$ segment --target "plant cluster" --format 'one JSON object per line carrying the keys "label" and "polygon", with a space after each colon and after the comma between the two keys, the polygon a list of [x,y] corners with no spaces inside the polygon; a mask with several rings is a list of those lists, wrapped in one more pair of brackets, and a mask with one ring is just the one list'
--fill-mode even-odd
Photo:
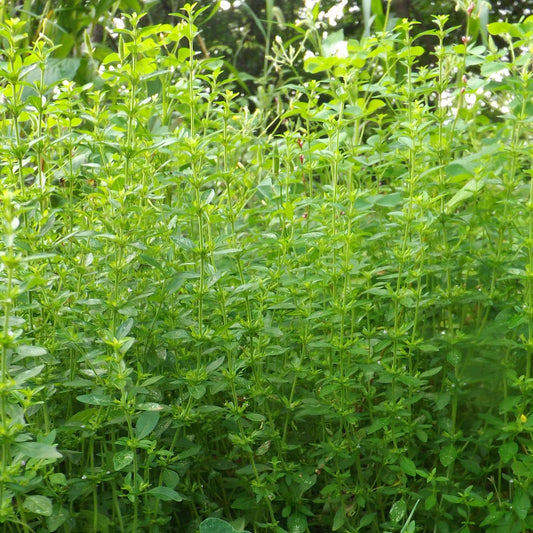
{"label": "plant cluster", "polygon": [[[509,46],[477,45],[467,32],[460,43],[449,42],[446,16],[435,17],[435,29],[417,36],[416,24],[404,20],[392,31],[347,42],[339,31],[321,42],[310,20],[299,47],[276,40],[271,60],[285,80],[267,100],[256,99],[254,113],[222,71],[222,62],[195,52],[198,10],[187,4],[175,23],[143,27],[135,14],[118,33],[119,49],[95,65],[94,82],[80,87],[49,66],[53,45],[44,35],[26,47],[22,23],[14,18],[0,25],[1,54],[0,121],[1,230],[0,257],[0,522],[5,532],[231,532],[236,531],[310,533],[329,531],[524,532],[533,529],[531,472],[533,320],[533,181],[531,177],[533,20],[488,25]],[[308,51],[303,64],[312,81],[291,77],[293,63],[313,41],[320,44],[320,54]],[[420,37],[434,41],[431,51],[418,45]],[[428,67],[418,65],[424,54],[433,54]]]}

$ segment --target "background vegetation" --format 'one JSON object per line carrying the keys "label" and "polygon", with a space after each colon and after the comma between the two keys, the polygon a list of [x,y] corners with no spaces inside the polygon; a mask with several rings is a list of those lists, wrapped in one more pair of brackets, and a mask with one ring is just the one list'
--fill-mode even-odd
{"label": "background vegetation", "polygon": [[247,74],[217,56],[201,28],[219,17],[212,5],[179,6],[173,18],[158,22],[155,14],[137,15],[137,2],[70,4],[71,10],[28,2],[15,13],[2,4],[0,115],[1,242],[0,247],[0,522],[6,532],[213,532],[436,531],[524,532],[531,530],[531,470],[533,319],[533,187],[531,178],[533,17],[483,26],[484,5],[459,4],[460,32],[447,15],[436,16],[421,29],[414,21],[393,20],[392,5],[372,6],[366,32],[352,38],[338,29],[325,34],[317,8],[277,37],[274,3],[250,25],[265,30],[261,71]]}

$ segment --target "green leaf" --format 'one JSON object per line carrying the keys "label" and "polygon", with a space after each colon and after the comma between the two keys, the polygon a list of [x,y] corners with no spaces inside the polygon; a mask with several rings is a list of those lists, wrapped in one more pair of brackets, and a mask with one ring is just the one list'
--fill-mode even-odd
{"label": "green leaf", "polygon": [[113,404],[112,399],[108,396],[104,394],[98,393],[91,393],[93,394],[80,395],[76,397],[78,401],[85,404],[101,406],[108,406]]}
{"label": "green leaf", "polygon": [[374,520],[376,516],[376,513],[369,513],[364,515],[361,519],[359,523],[359,528],[362,528],[367,526],[371,524]]}
{"label": "green leaf", "polygon": [[166,468],[163,472],[162,476],[162,480],[165,486],[166,486],[173,489],[177,486],[180,480],[180,477],[178,473],[173,470],[167,469]]}
{"label": "green leaf", "polygon": [[414,144],[412,139],[410,137],[404,136],[400,136],[398,139],[399,142],[405,146],[411,149],[415,148],[414,147]]}
{"label": "green leaf", "polygon": [[420,374],[420,378],[425,378],[433,376],[440,372],[442,370],[442,366],[439,366],[434,368],[423,372]]}
{"label": "green leaf", "polygon": [[457,450],[452,444],[441,449],[439,456],[441,464],[445,467],[449,466],[454,462],[457,457]]}
{"label": "green leaf", "polygon": [[503,463],[506,463],[513,459],[518,452],[519,447],[517,443],[513,441],[509,442],[506,442],[499,447],[498,452]]}
{"label": "green leaf", "polygon": [[16,445],[17,450],[25,456],[29,457],[33,459],[57,459],[62,457],[62,454],[56,450],[56,445],[52,445],[40,442],[23,442]]}
{"label": "green leaf", "polygon": [[505,22],[495,22],[487,25],[487,29],[491,35],[496,35],[509,34],[515,37],[521,37],[521,32],[519,29],[517,24],[513,24]]}
{"label": "green leaf", "polygon": [[413,57],[417,57],[421,56],[425,53],[425,49],[421,46],[411,46],[410,49],[410,56]]}
{"label": "green leaf", "polygon": [[307,529],[307,521],[306,517],[301,514],[297,513],[290,516],[287,521],[287,525],[290,533],[304,533]]}
{"label": "green leaf", "polygon": [[[60,80],[73,80],[75,77],[81,62],[81,58],[48,58],[46,62],[44,73],[44,84],[49,86],[57,84]],[[34,69],[30,71],[26,77],[26,81],[30,84],[40,81],[41,74],[40,69]],[[36,91],[28,86],[24,87],[24,98],[25,98]]]}
{"label": "green leaf", "polygon": [[432,509],[437,503],[437,497],[436,493],[432,493],[425,499],[424,504],[424,508],[428,511]]}
{"label": "green leaf", "polygon": [[252,421],[259,422],[264,422],[266,419],[264,415],[257,413],[247,413],[249,412],[245,413],[246,418]]}
{"label": "green leaf", "polygon": [[402,456],[399,461],[400,467],[404,473],[405,473],[410,476],[416,476],[416,466],[414,462],[410,459],[404,456]]}
{"label": "green leaf", "polygon": [[140,440],[149,435],[154,429],[157,425],[159,421],[160,415],[160,411],[145,411],[139,415],[136,425],[136,438]]}
{"label": "green leaf", "polygon": [[[304,60],[304,68],[307,72],[312,73],[317,73],[329,70],[338,65],[340,61],[338,57],[330,57],[310,56]],[[333,112],[330,113],[333,114]]]}
{"label": "green leaf", "polygon": [[28,370],[21,372],[16,376],[16,382],[18,386],[22,385],[22,384],[36,376],[39,375],[44,368],[44,365],[38,365]]}
{"label": "green leaf", "polygon": [[115,335],[117,340],[120,340],[126,337],[131,330],[133,326],[134,323],[133,318],[129,317],[125,322],[121,323],[117,330],[116,335]]}
{"label": "green leaf", "polygon": [[512,507],[515,513],[520,520],[525,520],[529,513],[531,506],[530,498],[528,494],[523,489],[517,488],[517,492],[514,498]]}
{"label": "green leaf", "polygon": [[266,441],[259,446],[256,451],[255,454],[259,456],[263,455],[268,452],[269,448],[270,448],[271,442],[269,439],[268,441]]}
{"label": "green leaf", "polygon": [[47,497],[40,495],[27,496],[23,503],[23,508],[27,511],[36,514],[44,516],[51,516],[53,508],[51,499]]}
{"label": "green leaf", "polygon": [[428,435],[426,431],[420,428],[415,429],[415,433],[419,440],[424,443],[428,441]]}
{"label": "green leaf", "polygon": [[41,357],[47,354],[48,352],[46,349],[38,346],[24,345],[20,345],[15,349],[18,355],[17,360],[28,357]]}
{"label": "green leaf", "polygon": [[[225,521],[217,518],[208,518],[202,522],[199,529],[200,533],[239,533],[235,530],[232,525]],[[247,531],[242,531],[241,533],[250,533]]]}
{"label": "green leaf", "polygon": [[344,32],[342,29],[337,31],[330,33],[322,43],[323,53],[325,57],[333,57],[337,56],[339,47],[345,44],[344,37]]}
{"label": "green leaf", "polygon": [[518,404],[523,400],[521,396],[515,395],[517,396],[508,396],[501,401],[499,410],[500,414],[507,413],[515,410]]}
{"label": "green leaf", "polygon": [[197,385],[189,385],[188,387],[189,393],[190,391],[191,396],[197,400],[201,399],[206,393],[206,386],[201,384]]}
{"label": "green leaf", "polygon": [[371,114],[378,109],[379,109],[385,106],[385,105],[384,101],[377,99],[373,99],[368,102],[368,104],[365,109],[365,114]]}
{"label": "green leaf", "polygon": [[495,61],[485,62],[481,67],[481,74],[483,77],[487,77],[493,74],[509,68],[509,64],[507,63]]}
{"label": "green leaf", "polygon": [[435,396],[435,406],[436,410],[440,410],[446,407],[449,403],[451,399],[451,395],[447,392],[442,392],[444,393],[436,393]]}
{"label": "green leaf", "polygon": [[149,490],[148,493],[163,501],[173,501],[180,502],[184,499],[180,494],[170,487],[161,486],[159,487],[155,487]]}
{"label": "green leaf", "polygon": [[340,504],[335,514],[332,526],[332,530],[334,531],[338,531],[344,525],[346,518],[345,508],[343,504]]}
{"label": "green leaf", "polygon": [[123,450],[116,453],[113,457],[113,463],[115,471],[118,471],[128,466],[133,462],[134,454],[133,450]]}
{"label": "green leaf", "polygon": [[487,180],[480,178],[482,179],[472,178],[446,203],[446,208],[449,212],[452,209],[456,208],[457,205],[462,203],[466,200],[482,190]]}
{"label": "green leaf", "polygon": [[390,510],[390,517],[393,522],[398,523],[403,519],[406,513],[406,502],[402,499],[394,502]]}
{"label": "green leaf", "polygon": [[66,486],[67,484],[67,480],[65,474],[64,474],[60,472],[56,473],[53,473],[48,476],[48,478],[51,484],[54,485]]}
{"label": "green leaf", "polygon": [[46,518],[46,524],[49,532],[53,533],[63,525],[69,517],[70,515],[68,510],[58,505],[54,505],[52,514]]}
{"label": "green leaf", "polygon": [[224,354],[206,366],[206,371],[209,375],[212,371],[213,372],[219,368],[223,363],[225,359],[225,358]]}
{"label": "green leaf", "polygon": [[403,202],[403,198],[401,193],[392,193],[385,195],[381,195],[376,199],[375,204],[376,205],[384,207],[394,207],[399,205]]}
{"label": "green leaf", "polygon": [[462,359],[462,355],[460,351],[452,349],[447,355],[446,358],[449,363],[455,368],[459,365]]}

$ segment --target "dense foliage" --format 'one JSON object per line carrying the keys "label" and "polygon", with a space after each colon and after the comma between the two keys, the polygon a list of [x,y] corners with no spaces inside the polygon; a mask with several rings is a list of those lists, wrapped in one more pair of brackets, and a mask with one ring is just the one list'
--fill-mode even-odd
{"label": "dense foliage", "polygon": [[[340,31],[322,40],[315,21],[308,20],[300,41],[273,40],[272,70],[292,80],[255,99],[253,112],[218,60],[198,52],[196,20],[209,14],[186,6],[177,25],[144,25],[137,15],[128,16],[126,29],[117,29],[117,49],[100,62],[90,46],[84,68],[93,73],[93,83],[76,84],[82,59],[52,57],[53,43],[43,34],[30,40],[23,21],[6,20],[1,24],[0,153],[2,239],[0,245],[0,522],[5,532],[216,532],[433,531],[524,532],[533,529],[531,471],[533,320],[533,182],[531,178],[533,17],[519,23],[493,23],[488,30],[508,46],[482,45],[468,39],[477,12],[466,7],[464,39],[451,43],[447,16],[435,17],[428,50],[419,45],[415,24],[404,21],[377,36],[345,41]],[[292,68],[302,58],[305,79]]]}
{"label": "dense foliage", "polygon": [[[241,84],[251,95],[256,91],[254,81],[265,84],[271,73],[265,60],[265,50],[268,54],[276,33],[286,42],[302,36],[294,22],[308,18],[308,7],[314,3],[301,0],[226,0],[222,4],[214,0],[199,0],[196,5],[209,8],[201,19],[202,51],[226,59],[225,68],[240,78]],[[115,26],[114,18],[125,12],[147,12],[141,25],[150,25],[173,22],[169,14],[179,12],[187,2],[183,0],[54,0],[13,0],[8,3],[0,1],[0,22],[17,16],[24,21],[29,40],[34,40],[42,31],[59,47],[52,54],[57,56],[82,55],[83,40],[89,39],[96,48],[95,53],[100,60],[116,49],[117,39],[112,33]],[[466,0],[354,0],[342,2],[335,0],[321,0],[314,2],[321,31],[328,32],[342,30],[347,37],[358,39],[369,32],[372,23],[375,29],[382,29],[386,11],[391,11],[388,19],[391,28],[404,17],[418,21],[417,31],[421,33],[433,28],[432,16],[442,12],[449,15],[448,28],[457,27],[454,34],[457,39],[465,29],[464,9],[473,2]],[[508,20],[515,21],[532,14],[530,0],[475,0],[476,8],[482,12],[482,16],[471,21],[483,33],[487,23]],[[420,61],[431,61],[431,56],[420,57]],[[432,47],[431,38],[424,45]],[[332,9],[336,16],[329,17]]]}

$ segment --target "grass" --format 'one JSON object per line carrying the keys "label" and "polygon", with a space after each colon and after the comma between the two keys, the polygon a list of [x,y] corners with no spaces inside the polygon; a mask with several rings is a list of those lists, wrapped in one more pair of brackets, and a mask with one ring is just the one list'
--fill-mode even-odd
{"label": "grass", "polygon": [[[279,82],[264,91],[275,105],[252,106],[222,70],[222,62],[194,53],[199,12],[187,5],[176,26],[142,27],[134,14],[120,34],[118,51],[94,64],[93,82],[84,86],[64,81],[67,62],[51,74],[51,43],[42,37],[29,47],[18,47],[24,26],[9,20],[0,29],[3,55],[0,120],[2,239],[1,247],[0,520],[6,532],[103,531],[124,532],[207,531],[299,532],[346,531],[524,532],[531,529],[531,363],[533,351],[533,200],[531,153],[529,20],[512,25],[489,24],[491,34],[507,36],[507,47],[448,42],[447,17],[435,17],[434,51],[419,47],[415,24],[403,21],[392,31],[355,41],[336,33],[320,44],[322,54],[304,58],[304,72],[296,68],[310,42],[320,43],[318,22],[309,20],[297,47],[273,39],[271,48]],[[429,67],[418,64],[423,54],[433,54]]]}

